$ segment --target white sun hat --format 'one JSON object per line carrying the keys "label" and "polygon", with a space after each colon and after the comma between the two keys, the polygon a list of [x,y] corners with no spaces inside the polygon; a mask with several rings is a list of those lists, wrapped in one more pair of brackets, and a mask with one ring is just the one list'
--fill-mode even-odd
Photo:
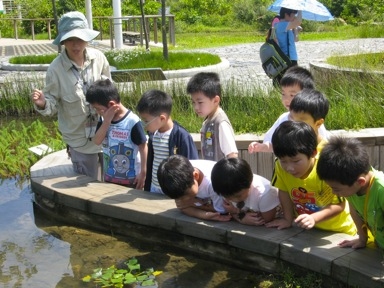
{"label": "white sun hat", "polygon": [[60,19],[58,25],[58,35],[53,42],[54,45],[62,44],[63,41],[69,38],[74,37],[78,38],[84,41],[88,42],[92,40],[98,36],[100,32],[90,29],[89,28],[87,20],[82,12],[74,11],[73,12],[69,12],[63,15]]}

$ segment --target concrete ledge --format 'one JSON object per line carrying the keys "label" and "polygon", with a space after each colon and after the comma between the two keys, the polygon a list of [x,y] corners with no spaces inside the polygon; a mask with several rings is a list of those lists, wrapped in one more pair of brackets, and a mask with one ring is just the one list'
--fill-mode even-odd
{"label": "concrete ledge", "polygon": [[344,283],[366,287],[384,287],[384,281],[382,261],[383,257],[379,250],[373,247],[355,251],[349,248],[341,249],[336,244],[350,236],[344,234],[327,232],[314,229],[307,231],[295,227],[279,231],[275,229],[242,225],[234,221],[222,223],[200,220],[183,215],[176,209],[174,201],[165,196],[128,188],[114,184],[95,181],[86,176],[77,175],[70,171],[71,163],[67,158],[66,152],[62,150],[44,157],[31,167],[31,186],[35,196],[35,202],[47,212],[69,223],[133,237],[145,237],[147,241],[152,241],[156,244],[160,243],[200,254],[203,257],[252,270],[256,269],[276,273],[285,265],[297,265],[307,270],[315,271]]}
{"label": "concrete ledge", "polygon": [[326,63],[325,58],[320,60],[314,60],[309,63],[310,70],[316,82],[317,83],[321,83],[324,85],[332,81],[334,82],[340,79],[345,81],[346,77],[353,77],[358,78],[362,81],[369,81],[375,77],[384,77],[384,71],[370,71],[361,69],[357,69],[345,68],[340,67]]}
{"label": "concrete ledge", "polygon": [[[222,58],[220,63],[213,65],[199,67],[187,69],[164,71],[163,72],[167,79],[180,78],[193,76],[195,74],[199,72],[219,72],[225,69],[229,68],[230,65],[228,59]],[[1,65],[1,70],[10,71],[47,71],[49,64],[12,64],[7,61],[3,61]]]}

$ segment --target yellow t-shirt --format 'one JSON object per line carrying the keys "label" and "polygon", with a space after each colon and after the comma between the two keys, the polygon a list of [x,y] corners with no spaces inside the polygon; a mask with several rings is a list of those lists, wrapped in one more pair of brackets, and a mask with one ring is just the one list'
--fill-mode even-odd
{"label": "yellow t-shirt", "polygon": [[[346,200],[339,197],[332,193],[332,189],[325,182],[320,180],[316,172],[318,154],[315,159],[315,163],[313,168],[309,175],[304,179],[296,178],[284,170],[281,166],[278,160],[275,163],[275,169],[273,182],[275,187],[288,193],[293,203],[296,217],[300,214],[311,214],[320,210],[330,204],[337,204]],[[349,207],[347,202],[344,211],[329,219],[320,222],[315,225],[316,228],[337,232],[348,233],[346,234],[355,235],[357,231],[353,221],[349,213]]]}

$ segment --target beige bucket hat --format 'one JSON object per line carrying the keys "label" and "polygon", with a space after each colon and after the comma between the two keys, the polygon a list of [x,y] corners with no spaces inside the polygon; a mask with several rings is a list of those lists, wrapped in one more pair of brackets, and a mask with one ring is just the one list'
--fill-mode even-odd
{"label": "beige bucket hat", "polygon": [[60,19],[58,25],[58,35],[52,43],[56,45],[62,44],[63,41],[69,38],[74,37],[78,38],[84,41],[88,42],[92,40],[98,36],[100,32],[90,29],[89,28],[87,20],[82,12],[75,11],[69,12],[63,15]]}

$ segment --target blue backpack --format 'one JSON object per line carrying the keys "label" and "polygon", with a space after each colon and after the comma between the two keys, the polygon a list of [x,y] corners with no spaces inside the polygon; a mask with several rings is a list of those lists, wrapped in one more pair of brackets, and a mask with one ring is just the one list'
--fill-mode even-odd
{"label": "blue backpack", "polygon": [[[260,48],[260,57],[262,64],[263,69],[269,78],[273,79],[280,75],[282,76],[285,72],[292,64],[290,58],[284,53],[276,42],[270,36],[272,34],[270,30],[268,33],[269,36],[266,41]],[[288,37],[287,40],[288,42]]]}

